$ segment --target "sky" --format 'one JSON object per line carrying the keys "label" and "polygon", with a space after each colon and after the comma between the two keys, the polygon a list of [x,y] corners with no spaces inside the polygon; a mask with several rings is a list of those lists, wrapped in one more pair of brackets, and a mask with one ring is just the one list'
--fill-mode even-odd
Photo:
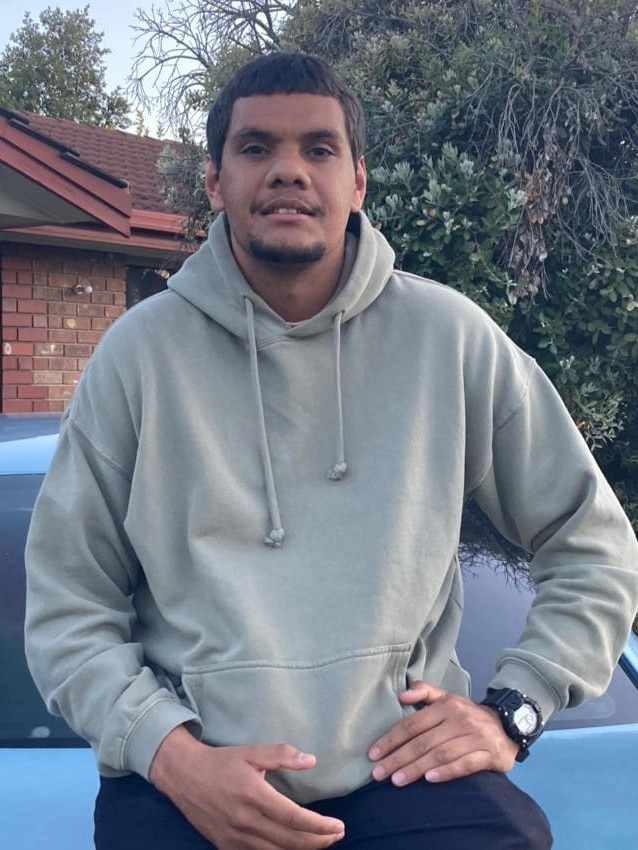
{"label": "sky", "polygon": [[[105,33],[101,44],[112,52],[105,56],[107,90],[119,85],[125,88],[136,50],[133,41],[134,35],[130,27],[135,23],[134,14],[135,9],[142,8],[150,11],[154,0],[2,0],[2,11],[0,15],[0,52],[4,49],[12,33],[20,27],[25,13],[29,12],[32,19],[37,20],[41,12],[48,7],[58,7],[65,11],[82,9],[88,4],[90,16],[95,20],[97,31]],[[156,126],[154,118],[146,118],[151,134]],[[155,0],[155,5],[163,5],[167,0]]]}

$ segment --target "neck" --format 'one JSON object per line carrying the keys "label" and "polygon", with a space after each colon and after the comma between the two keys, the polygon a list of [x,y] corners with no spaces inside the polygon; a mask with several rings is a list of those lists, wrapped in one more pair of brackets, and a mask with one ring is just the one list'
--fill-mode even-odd
{"label": "neck", "polygon": [[335,291],[342,271],[345,253],[345,246],[333,256],[326,256],[314,263],[289,265],[285,264],[256,262],[250,258],[235,255],[236,260],[250,287],[285,321],[295,323],[308,319],[315,315],[328,303]]}

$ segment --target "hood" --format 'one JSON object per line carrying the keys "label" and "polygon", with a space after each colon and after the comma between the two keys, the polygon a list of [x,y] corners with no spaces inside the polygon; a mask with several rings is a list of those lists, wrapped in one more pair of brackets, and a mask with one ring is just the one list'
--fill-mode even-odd
{"label": "hood", "polygon": [[292,326],[283,319],[249,286],[235,260],[227,237],[224,214],[218,216],[210,228],[207,240],[197,252],[186,260],[179,272],[169,279],[168,286],[235,336],[248,340],[246,298],[251,302],[254,310],[254,326],[257,340],[284,333],[294,337],[309,336],[329,330],[336,315],[341,315],[341,323],[346,322],[367,308],[381,293],[393,269],[394,253],[381,233],[374,229],[366,217],[360,213],[351,216],[352,230],[358,244],[350,273],[325,307],[313,317]]}

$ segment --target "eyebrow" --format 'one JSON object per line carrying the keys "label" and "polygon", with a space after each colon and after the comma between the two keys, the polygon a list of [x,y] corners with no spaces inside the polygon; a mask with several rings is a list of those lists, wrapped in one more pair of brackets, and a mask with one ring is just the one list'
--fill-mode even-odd
{"label": "eyebrow", "polygon": [[[232,136],[232,144],[239,145],[248,141],[272,142],[277,140],[277,135],[256,127],[248,127],[239,131]],[[302,135],[302,141],[308,144],[321,141],[328,141],[334,144],[343,144],[345,141],[341,133],[331,128],[317,128]]]}

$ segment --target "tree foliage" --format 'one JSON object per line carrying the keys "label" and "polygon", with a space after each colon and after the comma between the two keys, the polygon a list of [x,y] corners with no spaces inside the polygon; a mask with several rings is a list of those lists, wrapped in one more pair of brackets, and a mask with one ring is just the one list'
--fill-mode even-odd
{"label": "tree foliage", "polygon": [[27,11],[24,16],[22,26],[11,35],[8,45],[0,57],[0,104],[6,107],[39,113],[43,115],[114,128],[127,126],[130,107],[119,87],[110,92],[106,90],[104,56],[110,52],[101,46],[103,34],[95,30],[95,22],[89,17],[89,5],[80,10],[63,12],[60,8],[46,8],[35,22]]}
{"label": "tree foliage", "polygon": [[[274,3],[267,0],[188,0],[188,22],[170,42],[170,28],[151,13],[142,23],[155,73],[185,54],[201,64],[199,76],[188,81],[173,73],[167,91],[174,120],[203,122],[202,110],[229,74],[252,54],[281,49],[302,50],[324,56],[350,84],[364,104],[369,123],[367,212],[391,240],[401,267],[459,288],[480,304],[551,376],[638,530],[638,3],[634,0],[301,0]],[[196,58],[191,32],[214,33]],[[192,191],[193,210],[202,213],[201,196]],[[171,163],[173,174],[180,173],[179,162]]]}

